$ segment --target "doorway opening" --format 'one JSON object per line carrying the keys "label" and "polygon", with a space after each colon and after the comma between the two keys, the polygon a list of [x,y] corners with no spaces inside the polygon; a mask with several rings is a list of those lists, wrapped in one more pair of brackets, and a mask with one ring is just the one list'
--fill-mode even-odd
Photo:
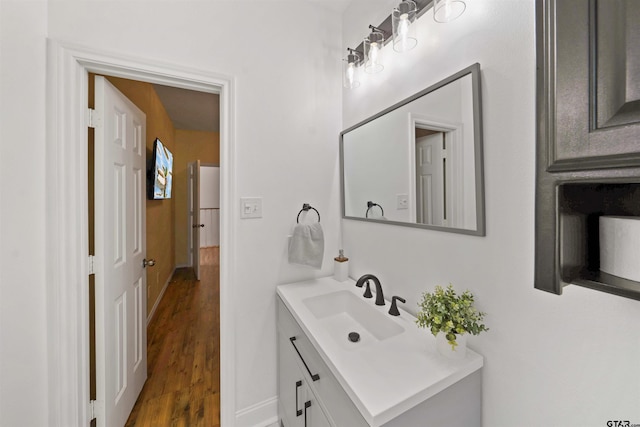
{"label": "doorway opening", "polygon": [[[214,206],[219,211],[219,173],[213,189],[209,174],[205,174],[202,185],[193,186],[193,164],[200,166],[200,159],[220,163],[219,98],[217,94],[199,92],[115,77],[89,74],[88,108],[95,109],[94,81],[99,78],[115,91],[114,95],[134,104],[146,115],[146,137],[142,150],[147,159],[147,175],[151,169],[150,165],[157,142],[161,141],[164,152],[171,156],[173,161],[167,172],[173,181],[171,197],[145,199],[146,191],[138,191],[138,201],[146,215],[146,232],[142,237],[146,242],[146,300],[145,327],[148,334],[144,363],[148,365],[145,385],[138,396],[139,388],[130,404],[131,414],[114,414],[129,409],[110,408],[109,389],[105,390],[103,364],[105,357],[96,346],[96,339],[108,325],[96,321],[96,310],[109,301],[96,300],[96,284],[105,286],[90,275],[89,308],[91,345],[90,358],[90,400],[100,402],[105,401],[107,419],[128,419],[126,426],[143,425],[150,421],[168,423],[179,419],[189,424],[219,425],[220,402],[219,385],[219,239],[214,250],[204,250],[201,259],[199,247],[193,250],[193,236],[205,231],[198,214],[194,225],[193,207],[198,209],[202,197],[206,208]],[[93,172],[101,168],[94,147],[108,123],[108,117],[100,117],[104,124],[88,131],[89,209],[89,255],[95,255],[95,214],[93,184],[102,185]],[[207,222],[205,235],[219,235],[219,223]],[[190,380],[178,379],[169,371],[177,369]],[[167,400],[160,412],[155,406],[163,399]],[[206,265],[201,281],[201,261]],[[165,419],[159,420],[158,413],[165,413]],[[176,343],[176,335],[183,337]],[[96,195],[102,187],[96,187]],[[97,416],[106,415],[98,411]]]}
{"label": "doorway opening", "polygon": [[[220,164],[203,164],[199,159],[188,164],[187,172],[188,178],[188,221],[187,228],[190,232],[188,242],[189,265],[193,266],[196,278],[200,281],[200,270],[202,259],[200,252],[203,249],[209,249],[220,248]],[[208,251],[208,253],[219,253],[216,251]]]}
{"label": "doorway opening", "polygon": [[459,227],[463,224],[464,188],[464,153],[461,142],[462,127],[458,124],[445,123],[422,117],[413,116],[411,121],[410,156],[411,160],[410,169],[413,176],[410,182],[416,183],[410,194],[411,204],[416,209],[410,214],[416,223],[448,227]]}
{"label": "doorway opening", "polygon": [[221,423],[226,425],[235,421],[233,319],[233,297],[226,284],[232,282],[233,269],[224,267],[229,263],[226,252],[233,253],[233,218],[225,213],[225,206],[231,206],[233,188],[230,184],[235,169],[232,154],[232,137],[233,87],[231,79],[216,74],[108,54],[48,40],[47,144],[48,210],[46,233],[47,249],[53,255],[47,258],[47,272],[49,280],[47,298],[49,373],[49,417],[59,425],[86,425],[90,419],[89,388],[89,279],[90,265],[87,261],[89,225],[88,214],[87,167],[88,159],[86,122],[88,118],[87,107],[88,76],[89,72],[210,93],[219,93],[221,102],[220,164],[224,165],[221,177],[221,218],[220,331],[221,395],[225,396],[221,402]]}

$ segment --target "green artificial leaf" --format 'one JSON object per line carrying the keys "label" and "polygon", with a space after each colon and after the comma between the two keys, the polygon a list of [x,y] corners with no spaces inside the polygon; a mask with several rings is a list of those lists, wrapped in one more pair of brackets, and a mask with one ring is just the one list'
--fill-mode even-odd
{"label": "green artificial leaf", "polygon": [[474,297],[468,289],[458,296],[451,283],[445,288],[437,285],[432,293],[424,292],[422,300],[418,303],[419,309],[416,322],[419,327],[428,328],[434,336],[440,333],[444,333],[449,343],[454,350],[457,345],[456,336],[466,333],[477,335],[481,332],[490,330],[482,322],[486,313],[477,311],[474,306]]}

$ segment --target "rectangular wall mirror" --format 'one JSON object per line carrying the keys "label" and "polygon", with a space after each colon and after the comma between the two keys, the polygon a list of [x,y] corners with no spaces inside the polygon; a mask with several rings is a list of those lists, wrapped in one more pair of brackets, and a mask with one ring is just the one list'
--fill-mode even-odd
{"label": "rectangular wall mirror", "polygon": [[485,236],[480,75],[480,64],[474,64],[342,132],[340,137],[343,218]]}

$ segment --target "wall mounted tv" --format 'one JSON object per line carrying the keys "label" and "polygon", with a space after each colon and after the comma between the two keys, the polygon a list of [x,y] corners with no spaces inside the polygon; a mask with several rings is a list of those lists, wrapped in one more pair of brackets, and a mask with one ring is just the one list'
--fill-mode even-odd
{"label": "wall mounted tv", "polygon": [[154,142],[152,156],[148,173],[148,198],[151,200],[171,199],[172,183],[172,177],[173,155],[161,142],[157,137]]}

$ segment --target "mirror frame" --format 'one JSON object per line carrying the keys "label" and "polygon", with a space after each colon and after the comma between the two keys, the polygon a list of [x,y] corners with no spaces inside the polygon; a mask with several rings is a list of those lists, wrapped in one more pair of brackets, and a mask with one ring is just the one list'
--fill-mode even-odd
{"label": "mirror frame", "polygon": [[[346,129],[340,133],[340,169],[341,203],[342,218],[346,219],[426,229],[463,234],[479,236],[486,236],[484,180],[482,106],[480,64],[476,63],[413,95]],[[467,75],[471,75],[472,81],[473,124],[474,138],[474,154],[476,177],[475,187],[476,195],[476,222],[477,228],[473,230],[467,229],[416,223],[350,216],[346,215],[344,164],[344,135],[382,116]]]}

